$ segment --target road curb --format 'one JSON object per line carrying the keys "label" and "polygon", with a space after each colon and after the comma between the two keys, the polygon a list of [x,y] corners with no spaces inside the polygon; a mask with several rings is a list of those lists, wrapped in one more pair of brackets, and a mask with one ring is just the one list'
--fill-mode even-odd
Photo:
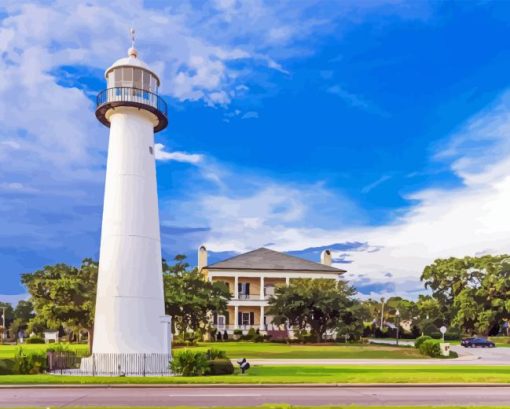
{"label": "road curb", "polygon": [[78,388],[88,389],[139,388],[143,389],[162,388],[198,388],[209,389],[236,388],[301,388],[305,387],[310,388],[406,388],[463,388],[484,387],[491,388],[510,387],[510,383],[379,383],[375,384],[371,383],[328,383],[324,384],[308,383],[303,383],[299,384],[35,384],[13,385],[0,385],[0,390],[5,389],[74,389]]}

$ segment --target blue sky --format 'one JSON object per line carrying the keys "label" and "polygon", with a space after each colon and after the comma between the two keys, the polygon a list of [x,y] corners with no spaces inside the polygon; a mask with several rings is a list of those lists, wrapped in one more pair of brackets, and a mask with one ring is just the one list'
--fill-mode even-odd
{"label": "blue sky", "polygon": [[424,265],[439,257],[509,252],[510,219],[506,209],[510,194],[509,136],[510,2],[319,1],[307,0],[274,2],[233,0],[164,2],[120,1],[5,1],[0,6],[0,72],[5,81],[0,86],[0,119],[3,126],[0,137],[0,294],[22,294],[18,275],[55,262],[78,263],[82,258],[98,256],[108,130],[94,118],[94,96],[104,87],[103,70],[127,52],[130,25],[136,27],[139,55],[161,75],[161,92],[170,106],[170,126],[158,135],[158,174],[163,252],[168,259],[177,253],[189,254],[193,264],[197,246],[205,242],[215,258],[264,246],[317,260],[321,248],[333,248],[337,264],[349,271],[347,276],[366,297],[396,293],[414,298],[423,289],[418,279]]}

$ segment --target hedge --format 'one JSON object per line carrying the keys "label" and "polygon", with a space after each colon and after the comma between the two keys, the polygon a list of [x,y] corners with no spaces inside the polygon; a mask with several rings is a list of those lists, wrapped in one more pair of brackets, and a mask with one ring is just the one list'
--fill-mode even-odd
{"label": "hedge", "polygon": [[234,367],[231,361],[227,359],[217,359],[213,360],[209,360],[208,363],[209,368],[208,375],[229,375],[234,373]]}

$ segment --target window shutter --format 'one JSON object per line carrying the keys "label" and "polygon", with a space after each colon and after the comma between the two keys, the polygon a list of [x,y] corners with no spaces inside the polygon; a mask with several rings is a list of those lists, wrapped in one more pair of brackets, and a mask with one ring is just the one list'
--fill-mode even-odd
{"label": "window shutter", "polygon": [[245,283],[246,289],[245,294],[248,295],[250,294],[250,283]]}
{"label": "window shutter", "polygon": [[238,292],[240,295],[243,291],[242,292],[243,286],[243,284],[242,283],[238,283]]}
{"label": "window shutter", "polygon": [[254,325],[254,312],[250,312],[250,325]]}
{"label": "window shutter", "polygon": [[242,324],[242,312],[238,312],[238,326],[241,326]]}
{"label": "window shutter", "polygon": [[215,314],[213,314],[213,324],[216,325],[218,324],[218,316],[215,312]]}
{"label": "window shutter", "polygon": [[227,312],[229,311],[225,312],[225,324],[228,325],[229,325],[229,312]]}

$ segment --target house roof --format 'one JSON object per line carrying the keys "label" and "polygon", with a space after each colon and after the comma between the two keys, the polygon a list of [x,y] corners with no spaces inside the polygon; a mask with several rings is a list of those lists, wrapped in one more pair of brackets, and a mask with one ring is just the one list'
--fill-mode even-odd
{"label": "house roof", "polygon": [[344,270],[314,262],[265,248],[261,248],[215,263],[206,267],[209,270],[264,270],[321,272],[344,273]]}

